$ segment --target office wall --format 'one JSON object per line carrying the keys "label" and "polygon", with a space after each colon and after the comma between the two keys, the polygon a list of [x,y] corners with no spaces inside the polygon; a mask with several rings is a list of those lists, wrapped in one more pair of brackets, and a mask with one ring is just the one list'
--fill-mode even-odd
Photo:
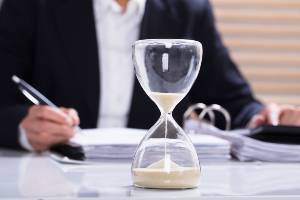
{"label": "office wall", "polygon": [[224,41],[230,49],[232,57],[239,65],[241,70],[249,80],[254,90],[259,98],[266,102],[273,101],[280,103],[291,103],[300,105],[300,0],[295,0],[211,0],[214,7],[218,27],[222,34]]}

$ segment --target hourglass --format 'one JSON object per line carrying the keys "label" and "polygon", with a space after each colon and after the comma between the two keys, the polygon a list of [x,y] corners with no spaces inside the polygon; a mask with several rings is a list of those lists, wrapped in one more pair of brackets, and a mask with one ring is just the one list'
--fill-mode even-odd
{"label": "hourglass", "polygon": [[172,116],[172,112],[176,105],[185,97],[199,73],[202,57],[202,46],[199,42],[190,40],[168,39],[151,39],[137,41],[133,46],[133,58],[136,75],[142,87],[148,96],[153,100],[160,110],[161,114],[159,119],[143,138],[138,147],[135,154],[132,165],[132,178],[135,186],[149,188],[162,188],[171,189],[180,188],[180,189],[197,187],[200,175],[200,167],[198,157],[192,143],[181,127],[176,123]]}

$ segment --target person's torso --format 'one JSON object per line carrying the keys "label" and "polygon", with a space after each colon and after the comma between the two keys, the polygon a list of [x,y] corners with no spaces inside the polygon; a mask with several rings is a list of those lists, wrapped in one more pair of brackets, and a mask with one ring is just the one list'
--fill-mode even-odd
{"label": "person's torso", "polygon": [[[92,4],[92,0],[68,0],[64,1],[58,0],[53,0],[49,1],[40,1],[37,17],[36,43],[34,48],[35,56],[30,79],[32,84],[59,106],[73,107],[78,110],[81,120],[81,126],[84,128],[96,128],[99,110],[100,88],[99,56],[95,22]],[[170,0],[148,0],[146,4],[145,11],[140,28],[139,39],[158,38],[177,38],[196,39],[196,22],[198,21],[192,13],[186,11],[194,11],[189,6],[193,4],[180,3],[183,1],[176,1],[174,6]],[[142,89],[135,78],[133,85],[133,90],[132,99],[129,111],[128,124],[129,127],[143,128],[150,128],[159,117],[159,111]],[[191,102],[190,96],[187,96],[177,107],[174,112],[175,119],[181,123],[182,119],[182,114]]]}

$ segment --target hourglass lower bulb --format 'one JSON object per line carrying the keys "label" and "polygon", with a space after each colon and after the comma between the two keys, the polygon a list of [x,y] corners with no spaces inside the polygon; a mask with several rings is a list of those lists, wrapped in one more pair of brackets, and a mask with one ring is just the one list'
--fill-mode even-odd
{"label": "hourglass lower bulb", "polygon": [[133,59],[138,80],[148,96],[156,103],[161,112],[161,116],[159,119],[147,133],[140,143],[135,154],[132,165],[132,177],[135,186],[149,188],[164,188],[169,189],[182,188],[192,188],[198,185],[200,174],[200,167],[198,158],[194,147],[189,138],[175,121],[172,117],[172,112],[175,107],[184,97],[189,91],[199,72],[202,55],[202,47],[200,43],[192,40],[141,40],[136,42],[133,47]]}

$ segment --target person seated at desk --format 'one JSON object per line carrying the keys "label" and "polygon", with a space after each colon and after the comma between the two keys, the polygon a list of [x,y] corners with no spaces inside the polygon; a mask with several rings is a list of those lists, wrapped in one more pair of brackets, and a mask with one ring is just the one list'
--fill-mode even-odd
{"label": "person seated at desk", "polygon": [[[55,144],[67,142],[74,134],[73,126],[79,124],[83,128],[110,127],[122,127],[149,128],[157,120],[159,113],[154,105],[141,88],[134,76],[134,72],[131,56],[131,46],[137,39],[164,38],[180,38],[196,40],[202,43],[204,51],[202,65],[199,76],[186,98],[178,105],[173,114],[175,119],[181,124],[183,113],[190,104],[201,102],[208,104],[218,103],[229,111],[232,117],[232,127],[254,127],[264,123],[300,125],[299,108],[291,106],[264,105],[255,99],[248,84],[231,59],[228,51],[222,43],[220,36],[215,27],[212,9],[208,0],[75,0],[5,0],[1,8],[0,17],[0,87],[1,94],[0,103],[0,146],[8,148],[23,148],[30,150],[43,151]],[[31,106],[21,94],[10,79],[15,74],[24,79],[58,105],[73,109],[62,108],[57,110],[47,106]]]}

